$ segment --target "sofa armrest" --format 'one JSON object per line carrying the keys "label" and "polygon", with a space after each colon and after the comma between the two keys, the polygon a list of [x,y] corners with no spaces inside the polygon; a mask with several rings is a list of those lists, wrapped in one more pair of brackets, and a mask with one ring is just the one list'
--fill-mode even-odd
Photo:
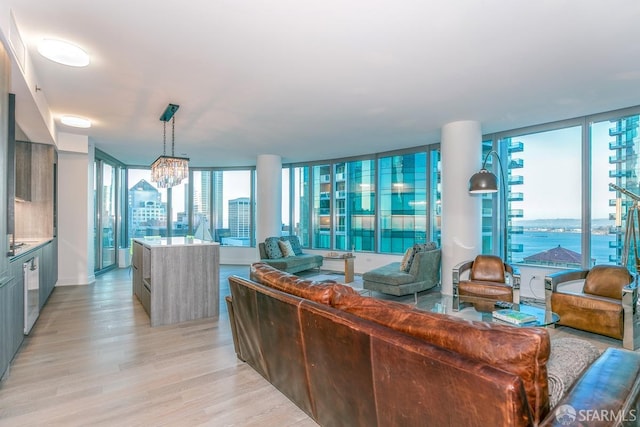
{"label": "sofa armrest", "polygon": [[266,254],[265,244],[263,242],[259,242],[258,245],[260,259],[268,259],[268,257]]}
{"label": "sofa armrest", "polygon": [[635,350],[636,347],[635,342],[635,326],[636,310],[638,295],[638,291],[635,280],[631,285],[627,286],[622,289],[623,324],[623,348],[631,350]]}
{"label": "sofa armrest", "polygon": [[[545,426],[561,426],[570,424],[564,424],[558,409],[566,405],[571,406],[575,412],[575,425],[636,425],[640,417],[640,353],[617,348],[608,348],[582,375],[574,384],[569,391],[549,413],[540,425]],[[603,420],[604,415],[609,417],[607,423],[597,423]]]}
{"label": "sofa armrest", "polygon": [[474,260],[468,260],[459,263],[453,267],[452,272],[453,285],[454,291],[454,295],[458,294],[457,293],[457,285],[459,284],[461,275],[466,271],[470,270],[473,264]]}
{"label": "sofa armrest", "polygon": [[545,307],[547,311],[552,311],[551,299],[552,293],[557,292],[557,288],[559,284],[570,281],[584,280],[588,274],[588,270],[565,270],[567,271],[562,271],[545,276],[544,282],[545,288]]}
{"label": "sofa armrest", "polygon": [[568,270],[555,273],[545,276],[545,289],[554,292],[556,292],[559,284],[570,281],[583,280],[585,279],[589,271],[587,270]]}
{"label": "sofa armrest", "polygon": [[244,361],[241,355],[238,342],[237,329],[236,330],[235,316],[232,297],[228,294],[225,298],[228,311],[230,324],[232,333],[232,337],[234,345],[234,349],[238,358]]}

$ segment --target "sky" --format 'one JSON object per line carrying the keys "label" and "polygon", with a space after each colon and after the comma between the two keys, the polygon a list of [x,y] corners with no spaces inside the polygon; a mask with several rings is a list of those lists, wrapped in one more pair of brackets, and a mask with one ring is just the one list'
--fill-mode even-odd
{"label": "sky", "polygon": [[[582,209],[581,126],[568,128],[512,138],[512,142],[520,141],[524,143],[524,152],[514,153],[513,158],[521,158],[524,162],[524,168],[512,170],[514,175],[521,175],[524,181],[522,185],[511,186],[511,192],[524,192],[524,202],[512,202],[511,209],[523,209],[523,220],[566,218],[580,218]],[[609,205],[609,199],[617,197],[615,193],[609,190],[608,184],[615,181],[609,177],[609,157],[613,154],[609,149],[609,143],[614,139],[607,134],[612,124],[607,121],[594,124],[592,128],[592,149],[591,161],[592,169],[592,219],[607,218],[612,209]]]}

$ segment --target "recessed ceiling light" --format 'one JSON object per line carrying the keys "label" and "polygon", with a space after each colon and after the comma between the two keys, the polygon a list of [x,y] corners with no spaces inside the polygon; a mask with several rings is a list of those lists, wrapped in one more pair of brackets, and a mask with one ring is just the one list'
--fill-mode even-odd
{"label": "recessed ceiling light", "polygon": [[86,67],[90,62],[89,55],[82,49],[75,45],[65,41],[53,39],[45,39],[38,45],[38,52],[46,58],[58,63],[65,65],[77,67]]}
{"label": "recessed ceiling light", "polygon": [[69,115],[61,116],[61,122],[68,126],[79,128],[91,128],[91,121],[85,118],[74,116]]}

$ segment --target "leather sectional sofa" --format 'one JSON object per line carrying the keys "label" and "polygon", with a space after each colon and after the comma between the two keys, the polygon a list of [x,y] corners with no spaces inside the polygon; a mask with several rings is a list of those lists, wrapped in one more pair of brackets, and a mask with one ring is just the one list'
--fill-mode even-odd
{"label": "leather sectional sofa", "polygon": [[[428,425],[505,426],[562,425],[560,420],[549,406],[548,383],[546,364],[550,354],[550,342],[547,330],[540,328],[521,328],[482,322],[474,322],[447,315],[421,311],[406,305],[362,296],[348,286],[327,282],[315,283],[277,270],[263,263],[256,263],[251,268],[251,280],[235,276],[229,278],[231,295],[227,298],[236,354],[322,426],[421,426]],[[632,410],[640,414],[639,392],[640,354],[621,349],[608,349],[582,375],[557,406],[570,405],[577,410],[623,412]]]}

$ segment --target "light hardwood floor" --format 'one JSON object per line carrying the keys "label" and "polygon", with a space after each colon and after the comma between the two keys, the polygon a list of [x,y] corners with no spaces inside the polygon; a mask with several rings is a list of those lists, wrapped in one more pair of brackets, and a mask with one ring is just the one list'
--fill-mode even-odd
{"label": "light hardwood floor", "polygon": [[131,291],[131,277],[128,269],[116,270],[98,277],[93,286],[56,287],[30,335],[25,340],[13,362],[8,376],[0,385],[0,426],[37,426],[48,425],[71,426],[103,425],[114,426],[318,426],[311,419],[251,368],[237,359],[234,351],[224,296],[228,294],[227,276],[231,274],[248,276],[248,267],[225,266],[221,271],[221,313],[219,319],[189,322],[165,327],[151,328],[148,317]]}

